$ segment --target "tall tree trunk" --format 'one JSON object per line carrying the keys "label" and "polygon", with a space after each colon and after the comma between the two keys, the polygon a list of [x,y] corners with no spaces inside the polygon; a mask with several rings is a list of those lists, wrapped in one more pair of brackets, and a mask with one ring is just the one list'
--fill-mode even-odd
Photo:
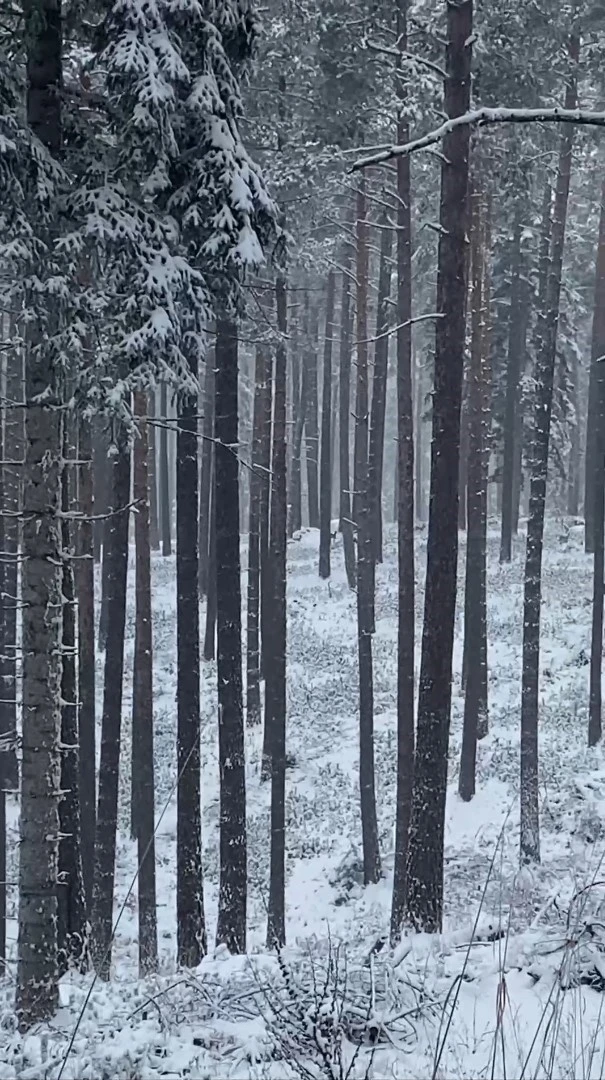
{"label": "tall tree trunk", "polygon": [[418,523],[423,523],[425,519],[424,502],[424,450],[423,437],[424,423],[423,419],[425,390],[424,369],[418,353],[416,361],[416,397],[415,420],[415,518]]}
{"label": "tall tree trunk", "polygon": [[357,537],[357,603],[360,725],[359,730],[359,769],[364,878],[365,884],[378,881],[381,873],[375,791],[374,749],[372,636],[374,627],[374,584],[370,496],[368,470],[368,377],[367,312],[369,261],[367,238],[367,211],[365,174],[360,174],[357,198],[357,361],[355,451],[355,493]]}
{"label": "tall tree trunk", "polygon": [[341,317],[339,355],[339,449],[340,529],[342,535],[346,573],[349,588],[353,589],[356,585],[356,574],[355,551],[352,518],[352,504],[350,486],[350,389],[352,358],[351,343],[351,244],[347,241],[345,246],[341,302]]}
{"label": "tall tree trunk", "polygon": [[[460,415],[465,337],[465,263],[469,144],[469,129],[463,126],[444,137],[441,182],[440,224],[437,293],[437,311],[443,315],[436,322],[436,334],[430,503],[424,621],[422,643],[414,785],[410,829],[406,907],[407,920],[413,925],[434,933],[441,929],[443,906],[443,854],[451,696],[452,659],[455,615],[458,542],[458,475],[460,444]],[[445,108],[448,118],[467,113],[470,104],[473,0],[464,0],[447,8],[448,40],[446,63]]]}
{"label": "tall tree trunk", "polygon": [[159,509],[162,545],[162,556],[170,556],[172,552],[171,537],[170,471],[169,466],[168,439],[168,400],[166,383],[162,382],[160,392],[160,409],[159,468]]}
{"label": "tall tree trunk", "polygon": [[208,352],[205,363],[204,398],[200,479],[199,536],[199,577],[200,597],[208,596],[208,576],[210,545],[210,516],[213,456],[215,363],[213,350]]}
{"label": "tall tree trunk", "polygon": [[96,565],[101,563],[106,524],[105,520],[102,516],[108,511],[108,493],[110,468],[107,455],[108,447],[107,435],[104,427],[103,418],[97,416],[92,423],[93,457],[93,480],[94,502],[96,509],[96,516],[93,527],[94,561]]}
{"label": "tall tree trunk", "polygon": [[318,388],[318,310],[311,305],[310,318],[309,339],[305,354],[306,413],[305,420],[305,447],[307,471],[307,488],[309,527],[318,529],[320,524],[319,515],[319,486],[318,482],[319,460]]}
{"label": "tall tree trunk", "polygon": [[270,351],[267,356],[267,376],[265,385],[263,435],[260,472],[265,481],[261,484],[260,499],[260,556],[261,578],[260,582],[261,678],[264,678],[265,666],[264,652],[267,633],[267,621],[272,601],[271,596],[271,583],[269,575],[270,507],[270,495],[272,482],[271,463],[273,440],[273,391],[274,369],[273,355]]}
{"label": "tall tree trunk", "polygon": [[573,410],[573,420],[571,425],[568,467],[567,512],[572,517],[577,517],[579,512],[580,498],[580,440],[578,384],[579,374],[578,355],[573,351],[571,360],[572,370],[571,374],[572,384],[570,393]]}
{"label": "tall tree trunk", "polygon": [[92,944],[94,965],[100,977],[106,980],[110,977],[117,826],[125,631],[130,489],[130,454],[125,434],[120,432],[117,439],[117,450],[112,459],[112,515],[108,520],[111,524],[106,555],[108,562],[107,589],[107,637],[105,653],[104,687],[96,826],[92,918]]}
{"label": "tall tree trunk", "polygon": [[[38,322],[29,323],[26,373],[25,448],[22,597],[23,605],[22,776],[20,821],[19,916],[16,1013],[21,1031],[50,1018],[58,1005],[57,922],[57,900],[56,885],[59,835],[62,607],[61,603],[62,573],[60,516],[62,464],[62,410],[51,407],[57,400],[57,376],[53,349],[42,345],[46,327]],[[27,92],[26,113],[28,126],[53,155],[58,153],[61,145],[62,24],[59,0],[24,0]]]}
{"label": "tall tree trunk", "polygon": [[157,971],[158,959],[155,854],[155,811],[153,677],[153,637],[152,632],[150,514],[149,425],[147,421],[147,395],[140,391],[134,394],[134,412],[140,423],[134,447],[133,464],[133,498],[136,508],[135,523],[135,635],[133,677],[133,703],[132,726],[133,750],[132,773],[133,781],[132,794],[137,806],[133,808],[133,822],[136,826],[138,873],[138,937],[140,978]]}
{"label": "tall tree trunk", "polygon": [[382,562],[382,492],[385,425],[389,343],[389,309],[391,286],[391,257],[393,236],[386,211],[382,219],[376,326],[376,340],[374,354],[374,371],[372,383],[372,394],[369,441],[368,475],[370,499],[370,526],[372,534],[373,557],[375,562]]}
{"label": "tall tree trunk", "polygon": [[590,746],[595,746],[602,736],[602,670],[603,612],[605,565],[604,537],[605,498],[605,254],[605,180],[602,193],[596,265],[590,378],[593,397],[593,423],[592,470],[585,497],[594,499],[592,527],[592,544],[594,551],[593,597],[588,741]]}
{"label": "tall tree trunk", "polygon": [[500,563],[509,563],[512,558],[512,537],[513,533],[515,464],[517,451],[516,438],[518,433],[517,418],[520,408],[520,378],[524,366],[525,338],[527,328],[525,286],[522,276],[522,264],[521,241],[522,225],[520,215],[521,208],[518,203],[515,208],[515,219],[512,252],[512,273],[506,379],[502,489],[502,506]]}
{"label": "tall tree trunk", "polygon": [[216,575],[217,552],[216,547],[216,508],[214,476],[216,464],[215,451],[213,451],[211,478],[211,495],[209,511],[209,548],[208,561],[206,614],[203,649],[203,659],[210,662],[215,659],[217,608]]}
{"label": "tall tree trunk", "polygon": [[217,629],[217,665],[220,795],[220,877],[217,942],[227,944],[231,953],[246,951],[247,874],[246,805],[241,636],[241,593],[239,511],[238,412],[238,344],[236,323],[230,318],[220,316],[217,320],[215,401],[215,498]]}
{"label": "tall tree trunk", "polygon": [[[81,854],[79,782],[78,709],[78,684],[76,654],[76,605],[73,567],[67,553],[71,553],[71,541],[69,519],[71,478],[65,467],[62,478],[62,491],[61,502],[63,517],[61,521],[62,546],[64,555],[62,589],[63,612],[62,620],[61,737],[61,800],[59,806],[60,837],[59,846],[58,931],[59,969],[62,975],[72,966],[85,971],[87,954],[86,913]],[[69,447],[64,436],[64,461],[68,463]]]}
{"label": "tall tree trunk", "polygon": [[330,575],[331,533],[332,490],[332,358],[334,326],[335,280],[335,272],[330,269],[327,280],[325,338],[324,343],[321,442],[320,499],[320,536],[319,559],[319,576],[326,580]]}
{"label": "tall tree trunk", "polygon": [[[184,967],[197,967],[206,951],[206,934],[203,889],[202,856],[200,714],[200,631],[199,627],[198,498],[197,397],[189,395],[180,398],[178,416],[176,480],[177,668],[177,962]],[[198,377],[198,357],[192,351],[189,358],[192,376]]]}
{"label": "tall tree trunk", "polygon": [[[395,847],[390,933],[393,944],[399,939],[403,927],[406,900],[408,845],[413,782],[415,733],[414,718],[415,566],[414,549],[414,440],[412,374],[412,265],[411,182],[409,157],[399,157],[397,163],[397,381],[398,439],[397,443],[398,485],[397,515],[398,527],[398,646],[397,669],[397,781]],[[403,112],[404,78],[401,62],[396,71],[396,91],[402,100],[397,125],[397,142],[404,143],[409,139],[409,125]],[[397,44],[403,54],[407,49],[407,16],[408,0],[399,0],[397,11]]]}
{"label": "tall tree trunk", "polygon": [[293,437],[289,512],[288,517],[288,536],[291,537],[302,528],[302,493],[301,474],[302,444],[307,414],[309,378],[306,359],[308,348],[308,315],[305,323],[307,330],[304,336],[304,347],[300,386]]}
{"label": "tall tree trunk", "polygon": [[266,614],[265,728],[269,735],[268,745],[271,767],[271,836],[267,947],[282,947],[285,943],[285,785],[286,763],[286,658],[287,636],[286,605],[286,549],[287,519],[286,464],[286,404],[287,358],[285,342],[287,330],[287,289],[284,275],[278,274],[276,285],[277,324],[281,335],[276,349],[273,424],[273,436],[269,565],[271,604]]}
{"label": "tall tree trunk", "polygon": [[487,699],[483,691],[487,691],[487,683],[481,671],[486,633],[486,610],[481,587],[485,572],[486,553],[483,510],[484,496],[484,427],[482,414],[484,366],[483,350],[484,340],[484,257],[482,231],[482,194],[476,190],[471,197],[471,274],[472,286],[471,309],[471,352],[468,373],[468,411],[469,441],[467,509],[467,535],[464,640],[467,662],[462,747],[459,780],[459,794],[464,801],[470,801],[475,793],[476,747],[480,723],[487,721]]}
{"label": "tall tree trunk", "polygon": [[[575,128],[571,125],[561,132],[558,169],[555,194],[547,294],[542,347],[536,363],[536,388],[531,470],[531,482],[524,586],[520,777],[521,813],[520,853],[523,862],[540,862],[538,784],[538,735],[540,623],[542,559],[548,462],[564,245]],[[573,36],[569,43],[569,52],[573,67],[566,89],[565,108],[574,109],[577,102],[577,66],[579,55],[579,40]]]}
{"label": "tall tree trunk", "polygon": [[265,411],[265,395],[267,391],[267,350],[259,344],[256,350],[252,453],[251,468],[248,561],[247,622],[247,648],[246,717],[248,725],[256,725],[261,723],[260,669],[260,520],[261,486],[267,484],[268,478],[260,472],[263,446]]}
{"label": "tall tree trunk", "polygon": [[[590,369],[586,429],[585,468],[584,503],[585,529],[585,546],[587,554],[594,551],[594,525],[595,495],[594,490],[595,476],[600,466],[596,454],[596,444],[598,409],[598,377],[600,370],[598,364],[599,354],[595,355],[595,321],[605,318],[604,314],[595,303],[595,311],[593,317],[593,348]],[[599,287],[601,282],[605,280],[605,180],[601,192],[601,201],[599,239],[597,251],[595,296],[599,297],[602,305],[602,295]]]}
{"label": "tall tree trunk", "polygon": [[79,768],[80,828],[82,852],[82,867],[87,908],[90,915],[92,906],[96,809],[96,697],[94,603],[93,518],[96,509],[94,500],[91,429],[90,422],[82,420],[79,425],[78,454],[79,464],[78,487],[78,504],[82,516],[77,533],[77,548],[79,559],[77,565],[78,629],[79,733]]}
{"label": "tall tree trunk", "polygon": [[11,745],[3,752],[6,790],[19,791],[19,770],[16,750],[17,728],[17,620],[19,581],[18,569],[21,498],[23,448],[23,410],[19,407],[13,408],[9,403],[23,401],[23,369],[22,358],[19,354],[8,360],[6,376],[6,392],[7,404],[4,417],[3,507],[5,511],[2,576],[3,580],[2,615],[0,626],[0,732],[7,737]]}
{"label": "tall tree trunk", "polygon": [[147,412],[150,422],[148,426],[148,444],[149,448],[148,457],[149,504],[150,524],[150,546],[152,551],[160,551],[160,545],[158,506],[157,476],[156,431],[156,426],[154,422],[156,417],[156,395],[154,390],[148,394],[147,407]]}

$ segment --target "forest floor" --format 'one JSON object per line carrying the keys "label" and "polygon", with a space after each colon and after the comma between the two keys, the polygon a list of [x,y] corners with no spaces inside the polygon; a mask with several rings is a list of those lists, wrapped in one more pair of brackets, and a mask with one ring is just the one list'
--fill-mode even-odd
{"label": "forest floor", "polygon": [[[156,979],[137,980],[135,847],[129,836],[129,741],[134,633],[131,573],[124,701],[124,761],[120,789],[121,825],[117,857],[114,975],[110,985],[71,975],[62,980],[61,1010],[53,1024],[23,1040],[15,1034],[12,1007],[14,964],[0,997],[0,1080],[12,1078],[213,1078],[285,1080],[288,1076],[350,1077],[602,1077],[605,1073],[605,1035],[600,1013],[605,1001],[605,875],[605,757],[602,748],[586,749],[592,573],[580,526],[552,520],[548,529],[543,595],[541,703],[541,866],[532,872],[518,870],[519,824],[518,800],[523,541],[518,539],[512,565],[498,566],[498,535],[490,533],[488,567],[490,734],[478,747],[477,796],[467,805],[456,795],[463,701],[460,689],[462,615],[458,614],[446,832],[445,923],[443,936],[408,938],[395,953],[380,947],[389,926],[395,806],[397,593],[395,535],[386,529],[384,562],[377,574],[377,626],[374,640],[377,796],[384,879],[374,887],[362,888],[357,763],[356,608],[345,581],[340,538],[334,546],[332,579],[317,579],[317,534],[306,531],[288,546],[288,749],[294,759],[287,782],[287,948],[280,963],[264,951],[269,843],[269,786],[260,781],[261,731],[248,731],[249,956],[232,959],[219,948],[193,974],[175,971],[176,731],[175,561],[158,557],[153,562],[158,904],[161,969]],[[205,898],[210,941],[214,932],[218,889],[218,787],[215,665],[203,664],[202,709]],[[419,569],[416,612],[419,643],[423,596]],[[17,821],[13,810],[12,879],[16,875]],[[418,566],[424,566],[425,533],[418,530]],[[9,892],[14,957],[16,894]],[[104,658],[98,657],[99,716]]]}

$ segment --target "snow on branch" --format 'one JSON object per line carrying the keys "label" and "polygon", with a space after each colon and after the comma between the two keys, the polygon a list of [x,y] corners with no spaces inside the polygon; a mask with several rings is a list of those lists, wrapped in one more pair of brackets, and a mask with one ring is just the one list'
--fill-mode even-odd
{"label": "snow on branch", "polygon": [[395,145],[356,161],[352,167],[352,171],[384,163],[398,157],[431,147],[447,135],[461,127],[468,126],[480,126],[502,123],[552,122],[592,126],[605,126],[605,112],[595,112],[563,109],[557,107],[549,109],[530,109],[497,107],[475,110],[450,119],[424,136],[399,146]]}

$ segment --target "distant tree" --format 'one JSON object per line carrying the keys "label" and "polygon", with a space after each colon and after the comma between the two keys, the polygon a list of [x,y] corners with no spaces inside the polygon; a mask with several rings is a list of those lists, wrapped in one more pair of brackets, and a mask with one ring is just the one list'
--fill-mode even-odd
{"label": "distant tree", "polygon": [[369,438],[368,477],[370,504],[370,526],[372,531],[373,557],[376,562],[382,562],[382,496],[387,382],[389,345],[389,317],[392,265],[391,258],[393,235],[388,213],[383,212],[380,222],[380,255],[374,352],[374,372],[373,376]]}
{"label": "distant tree", "polygon": [[603,606],[605,586],[605,550],[604,533],[605,511],[605,273],[605,181],[602,188],[599,233],[597,245],[590,378],[594,413],[593,417],[594,431],[592,453],[592,471],[586,497],[593,500],[592,520],[594,560],[591,656],[588,743],[592,747],[600,741],[602,733],[602,672]]}
{"label": "distant tree", "polygon": [[[351,372],[352,362],[351,333],[352,324],[351,313],[351,302],[352,280],[351,266],[353,246],[348,238],[345,243],[341,301],[341,316],[339,352],[339,469],[340,497],[339,506],[340,514],[339,527],[342,535],[347,579],[350,589],[356,588],[356,562],[353,527],[350,470],[350,458]],[[347,228],[351,227],[351,222],[347,222]]]}
{"label": "distant tree", "polygon": [[153,647],[151,593],[150,495],[148,399],[145,391],[137,391],[134,396],[134,413],[139,422],[133,450],[133,500],[135,508],[135,634],[133,676],[132,743],[132,798],[134,803],[132,816],[137,842],[138,931],[139,973],[142,978],[158,969],[155,853],[154,711],[153,706]]}
{"label": "distant tree", "polygon": [[107,589],[107,638],[105,652],[104,685],[96,824],[92,919],[92,958],[99,976],[107,981],[110,977],[117,832],[119,771],[121,746],[121,718],[122,708],[128,553],[129,513],[131,476],[130,452],[125,430],[119,430],[112,460],[111,528],[106,555],[108,562]]}
{"label": "distant tree", "polygon": [[[570,125],[561,131],[553,213],[549,268],[543,326],[535,375],[536,386],[531,463],[531,480],[524,587],[520,778],[521,818],[521,861],[539,862],[538,735],[541,583],[545,511],[552,408],[563,260],[575,127]],[[577,104],[577,67],[579,59],[579,39],[572,35],[568,45],[571,70],[566,86],[565,107],[572,110]]]}
{"label": "distant tree", "polygon": [[265,659],[265,727],[268,735],[271,775],[271,813],[270,870],[267,939],[268,948],[281,947],[285,944],[285,827],[286,727],[286,649],[287,645],[286,570],[287,504],[286,479],[286,413],[287,391],[287,353],[285,344],[287,329],[287,286],[285,276],[279,272],[276,281],[277,325],[280,333],[275,356],[273,428],[269,554],[269,593],[272,603],[267,606],[266,621],[263,632],[266,636]]}
{"label": "distant tree", "polygon": [[318,529],[320,525],[319,512],[319,484],[318,480],[319,464],[318,384],[318,308],[311,304],[310,308],[308,348],[304,352],[306,398],[305,419],[305,447],[307,471],[307,490],[309,526]]}
{"label": "distant tree", "polygon": [[515,468],[518,450],[517,441],[520,434],[517,418],[521,405],[521,377],[524,367],[529,310],[527,293],[523,270],[521,237],[522,233],[521,208],[518,201],[515,205],[515,219],[513,230],[511,268],[511,289],[507,362],[502,489],[502,507],[500,563],[511,562],[515,496]]}
{"label": "distant tree", "polygon": [[334,326],[335,288],[335,270],[330,270],[327,277],[323,370],[322,414],[321,429],[320,505],[320,529],[319,576],[324,579],[330,576],[332,485],[332,357]]}

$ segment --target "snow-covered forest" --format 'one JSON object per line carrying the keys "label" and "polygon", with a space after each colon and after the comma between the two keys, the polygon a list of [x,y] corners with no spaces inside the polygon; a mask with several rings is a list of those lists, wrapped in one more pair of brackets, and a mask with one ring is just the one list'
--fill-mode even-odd
{"label": "snow-covered forest", "polygon": [[605,573],[605,4],[594,0],[79,0],[0,0],[0,1080],[385,1080],[602,1078],[605,1074],[605,767],[602,739],[602,670]]}

